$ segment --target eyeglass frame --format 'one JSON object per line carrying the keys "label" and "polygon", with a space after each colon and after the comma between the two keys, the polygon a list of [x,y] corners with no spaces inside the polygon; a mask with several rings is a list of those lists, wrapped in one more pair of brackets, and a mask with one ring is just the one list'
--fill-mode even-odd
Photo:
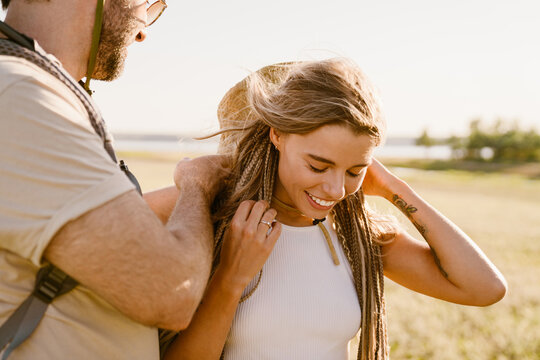
{"label": "eyeglass frame", "polygon": [[150,5],[148,6],[148,8],[146,10],[148,14],[148,10],[153,6],[158,3],[161,3],[162,5],[162,9],[152,22],[148,24],[146,24],[146,27],[148,27],[155,23],[163,13],[167,7],[167,2],[166,4],[165,0],[157,0],[150,4],[149,3],[149,1],[147,0],[146,3]]}

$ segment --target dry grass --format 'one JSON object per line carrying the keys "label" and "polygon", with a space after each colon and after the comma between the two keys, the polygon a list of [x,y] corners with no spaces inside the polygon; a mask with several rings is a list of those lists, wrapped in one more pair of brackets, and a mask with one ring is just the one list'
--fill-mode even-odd
{"label": "dry grass", "polygon": [[[446,360],[469,359],[540,359],[540,248],[540,180],[531,180],[517,175],[485,174],[451,171],[436,172],[395,168],[395,172],[404,179],[423,197],[468,233],[505,275],[509,285],[509,292],[502,301],[490,307],[478,308],[455,305],[414,293],[387,280],[386,296],[388,307],[390,345],[393,359],[429,359]],[[138,177],[145,191],[171,184],[171,176],[175,162],[172,157],[154,159],[137,157],[126,158],[128,165]],[[379,210],[395,214],[406,225],[406,219],[383,200],[368,199]],[[413,227],[408,226],[411,232],[417,234]]]}
{"label": "dry grass", "polygon": [[[495,305],[485,308],[466,307],[452,304],[414,293],[387,280],[387,297],[391,351],[393,359],[540,359],[540,261],[540,181],[534,181],[518,176],[495,174],[477,174],[447,171],[443,172],[411,171],[404,168],[402,176],[423,197],[468,233],[504,274],[509,284],[509,291],[504,299]],[[375,200],[376,205],[382,210],[391,212],[406,222],[403,216],[382,201]],[[419,234],[409,225],[410,231]]]}

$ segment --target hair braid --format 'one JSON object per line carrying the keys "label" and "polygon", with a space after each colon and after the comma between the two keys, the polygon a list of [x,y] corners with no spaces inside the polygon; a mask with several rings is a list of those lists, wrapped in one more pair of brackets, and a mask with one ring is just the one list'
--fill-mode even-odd
{"label": "hair braid", "polygon": [[351,195],[335,206],[334,215],[337,233],[351,267],[362,313],[361,318],[361,329],[359,346],[357,360],[380,360],[388,358],[385,310],[382,262],[380,247],[371,230],[371,225],[365,208],[363,194],[361,192]]}
{"label": "hair braid", "polygon": [[[377,263],[379,259],[377,252],[378,245],[374,244],[365,213],[362,208],[357,208],[362,206],[363,199],[358,198],[358,196],[354,196],[355,213],[357,214],[357,220],[359,220],[361,225],[359,229],[361,233],[361,238],[365,239],[365,246],[370,250],[366,252],[368,258],[366,271],[370,271],[370,280],[371,295],[369,298],[370,302],[371,316],[375,322],[376,329],[369,335],[375,338],[375,343],[376,345],[380,344],[380,327],[378,326],[380,319],[380,300],[379,291],[380,287],[378,281],[378,268]],[[380,350],[379,346],[375,346],[375,359],[377,359]]]}
{"label": "hair braid", "polygon": [[278,162],[278,152],[274,148],[269,137],[269,127],[260,120],[251,125],[242,138],[237,148],[231,176],[228,180],[230,186],[214,204],[216,211],[214,215],[215,223],[214,254],[214,270],[219,262],[219,257],[224,234],[241,202],[245,200],[266,200],[270,204]]}

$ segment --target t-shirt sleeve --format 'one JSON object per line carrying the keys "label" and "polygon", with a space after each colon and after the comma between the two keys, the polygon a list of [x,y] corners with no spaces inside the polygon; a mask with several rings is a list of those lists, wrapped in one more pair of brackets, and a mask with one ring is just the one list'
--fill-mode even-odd
{"label": "t-shirt sleeve", "polygon": [[58,230],[68,222],[134,188],[132,184],[111,159],[103,148],[101,139],[93,130],[82,105],[69,90],[55,79],[48,78],[49,74],[22,78],[0,91],[0,185],[0,247],[15,253],[39,266],[45,249]]}

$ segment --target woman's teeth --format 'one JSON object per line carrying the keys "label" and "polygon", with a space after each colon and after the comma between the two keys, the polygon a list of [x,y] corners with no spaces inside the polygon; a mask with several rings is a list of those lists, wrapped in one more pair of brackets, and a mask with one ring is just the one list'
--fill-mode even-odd
{"label": "woman's teeth", "polygon": [[309,193],[308,194],[313,201],[322,206],[329,207],[327,206],[331,206],[336,202],[332,201],[328,201],[320,199],[316,197]]}

